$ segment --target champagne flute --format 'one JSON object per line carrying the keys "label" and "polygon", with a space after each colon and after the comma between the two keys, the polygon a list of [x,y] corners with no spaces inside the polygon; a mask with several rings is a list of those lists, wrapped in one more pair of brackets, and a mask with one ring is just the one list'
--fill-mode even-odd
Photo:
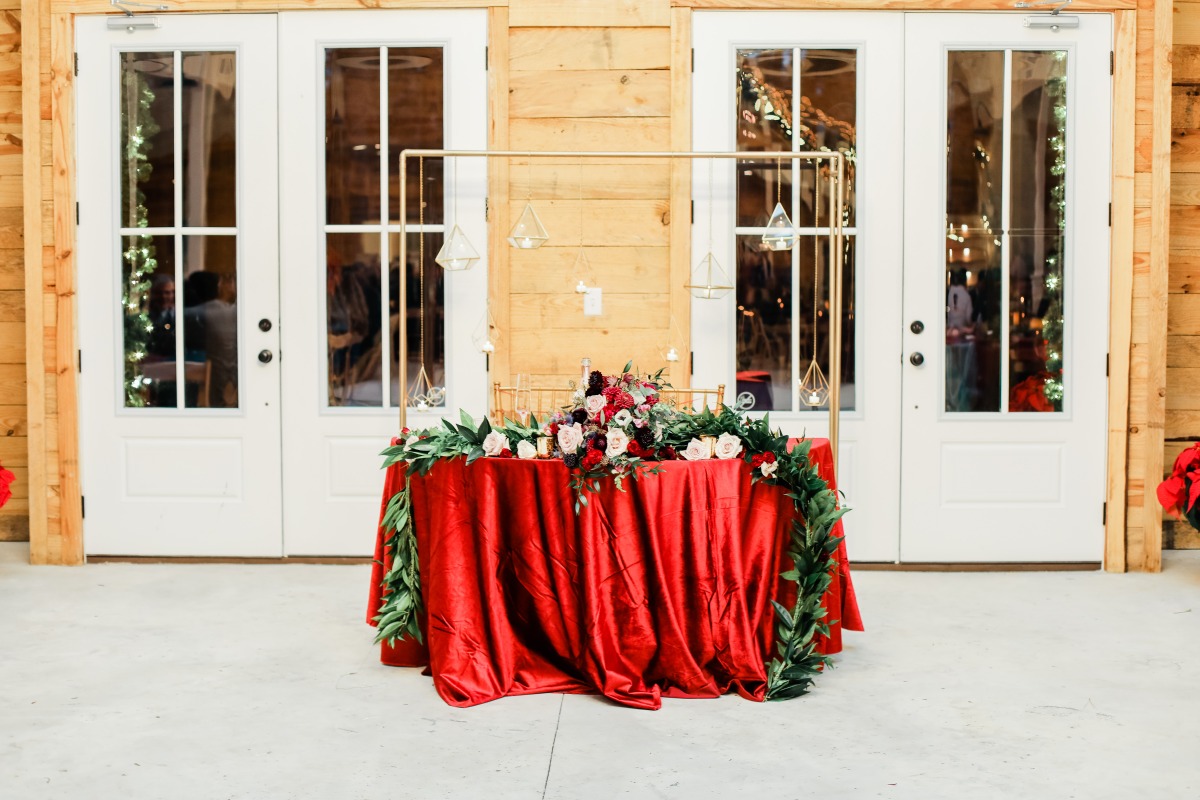
{"label": "champagne flute", "polygon": [[531,414],[532,406],[531,376],[527,373],[518,373],[516,377],[515,410],[518,420],[522,426],[528,426]]}

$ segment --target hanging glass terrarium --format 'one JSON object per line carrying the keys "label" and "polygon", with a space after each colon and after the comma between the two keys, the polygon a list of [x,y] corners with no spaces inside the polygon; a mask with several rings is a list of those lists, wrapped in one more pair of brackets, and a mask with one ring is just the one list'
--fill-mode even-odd
{"label": "hanging glass terrarium", "polygon": [[436,263],[449,271],[459,271],[468,269],[479,260],[479,254],[456,223],[435,258]]}
{"label": "hanging glass terrarium", "polygon": [[781,202],[781,187],[782,179],[780,162],[777,158],[776,165],[776,204],[766,226],[766,230],[761,238],[762,243],[765,248],[772,251],[780,251],[791,250],[797,239],[795,228]]}
{"label": "hanging glass terrarium", "polygon": [[507,240],[510,245],[519,249],[536,249],[546,242],[549,238],[547,233],[531,203],[527,202],[517,222],[511,230]]}
{"label": "hanging glass terrarium", "polygon": [[728,277],[713,254],[713,210],[714,206],[713,189],[713,160],[709,160],[709,200],[708,251],[693,270],[690,281],[685,286],[693,296],[699,299],[719,299],[725,296],[733,287]]}
{"label": "hanging glass terrarium", "polygon": [[[812,355],[810,364],[799,384],[800,401],[805,405],[814,408],[824,405],[829,398],[830,390],[829,382],[819,365],[817,357],[817,326],[819,318],[818,304],[819,270],[820,256],[819,243],[820,237],[814,229],[813,240],[813,292],[812,315]],[[820,228],[820,212],[819,163],[814,160],[814,228]]]}

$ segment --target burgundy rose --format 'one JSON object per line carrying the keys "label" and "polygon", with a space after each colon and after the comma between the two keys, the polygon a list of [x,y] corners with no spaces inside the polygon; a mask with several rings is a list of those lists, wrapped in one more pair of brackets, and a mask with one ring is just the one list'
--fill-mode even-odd
{"label": "burgundy rose", "polygon": [[608,444],[607,437],[603,435],[598,434],[592,438],[591,443],[592,447],[596,450],[603,452],[607,449]]}
{"label": "burgundy rose", "polygon": [[581,424],[586,423],[588,415],[585,409],[580,408],[574,410],[571,415],[574,422]]}
{"label": "burgundy rose", "polygon": [[637,428],[634,434],[634,438],[641,447],[646,448],[650,447],[654,441],[654,434],[650,427],[643,427]]}

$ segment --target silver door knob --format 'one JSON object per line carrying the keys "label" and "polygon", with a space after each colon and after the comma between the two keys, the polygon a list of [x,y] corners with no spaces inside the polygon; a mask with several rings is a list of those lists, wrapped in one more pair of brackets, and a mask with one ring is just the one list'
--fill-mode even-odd
{"label": "silver door knob", "polygon": [[922,353],[918,352],[915,352],[910,355],[909,360],[912,365],[917,366],[921,366],[924,362],[924,357]]}
{"label": "silver door knob", "polygon": [[270,362],[273,358],[273,354],[270,350],[264,349],[258,355],[258,359],[261,363],[265,364]]}

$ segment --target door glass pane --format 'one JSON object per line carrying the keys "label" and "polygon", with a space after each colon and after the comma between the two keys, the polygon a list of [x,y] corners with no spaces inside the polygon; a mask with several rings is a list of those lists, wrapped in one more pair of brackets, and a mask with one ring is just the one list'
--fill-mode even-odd
{"label": "door glass pane", "polygon": [[238,304],[236,236],[182,236],[184,276],[182,296],[184,320],[184,356],[185,406],[189,408],[238,408]]}
{"label": "door glass pane", "polygon": [[327,320],[328,400],[329,406],[382,406],[382,360],[380,234],[373,233],[331,233],[326,236],[327,247],[326,304]]}
{"label": "door glass pane", "polygon": [[[389,217],[394,222],[399,221],[399,155],[405,148],[443,149],[444,116],[443,103],[443,51],[441,47],[410,48],[388,47],[388,94],[389,184]],[[443,222],[443,159],[425,159],[425,223],[432,224]],[[407,190],[406,214],[410,223],[418,222],[419,163],[417,159],[408,159],[407,164],[406,186]]]}
{"label": "door glass pane", "polygon": [[232,227],[236,225],[236,54],[232,52],[194,52],[182,54],[182,83],[183,201],[184,225],[195,227]]}
{"label": "door glass pane", "polygon": [[[855,225],[854,181],[857,105],[857,50],[800,50],[800,117],[798,149],[819,151],[832,150],[846,154],[845,171],[847,182],[845,190],[846,207],[844,225]],[[794,222],[799,226],[813,226],[811,203],[800,202]],[[806,171],[801,169],[800,198],[811,197],[812,185],[803,186]]]}
{"label": "door glass pane", "polygon": [[1067,56],[1066,51],[1012,52],[1011,117],[1011,210],[1009,298],[1009,410],[1015,412],[1039,412],[1062,411],[1064,389],[1064,248],[1066,164],[1066,78]]}
{"label": "door glass pane", "polygon": [[[424,247],[424,338],[425,344],[424,365],[431,384],[436,387],[445,387],[445,273],[433,259],[445,240],[442,233],[426,233]],[[420,267],[420,235],[410,232],[407,236],[406,271],[408,356],[407,373],[410,392],[414,386],[421,366],[421,336],[422,330],[421,311],[422,281]],[[399,284],[399,234],[391,234],[390,245],[393,255],[389,283],[391,296],[389,302],[392,315],[392,355],[391,378],[393,389],[392,398],[399,397]],[[444,405],[444,397],[442,402],[430,405]]]}
{"label": "door glass pane", "polygon": [[[800,254],[799,291],[797,302],[799,309],[799,339],[797,359],[801,378],[806,371],[813,358],[814,321],[816,341],[816,360],[826,378],[832,383],[829,361],[829,310],[830,240],[827,235],[817,237],[807,236],[798,238],[796,246]],[[855,338],[854,305],[855,290],[854,247],[855,237],[847,235],[844,239],[843,268],[843,294],[845,306],[843,313],[841,367],[841,391],[839,407],[843,410],[852,410],[855,406]],[[828,409],[827,402],[815,408]],[[814,257],[818,265],[814,273],[813,267]],[[815,310],[814,305],[814,280],[816,285]],[[810,406],[802,406],[800,410],[811,410]]]}
{"label": "door glass pane", "polygon": [[1003,255],[1002,239],[1004,222],[1002,197],[1004,176],[1004,59],[1004,51],[953,51],[948,54],[947,92],[946,231],[945,410],[951,412],[998,411],[1001,407],[1001,378]]}
{"label": "door glass pane", "polygon": [[789,410],[792,406],[792,253],[787,251],[771,251],[762,249],[760,235],[737,236],[736,290],[737,294],[737,347],[736,364],[737,394],[748,392],[755,398],[755,411]]}
{"label": "door glass pane", "polygon": [[137,52],[119,54],[120,103],[119,180],[121,199],[121,227],[168,227],[174,225],[174,82],[175,58],[172,52],[158,53]]}
{"label": "door glass pane", "polygon": [[[736,148],[740,151],[792,151],[792,110],[794,49],[738,50]],[[789,160],[778,166],[776,161],[738,161],[736,226],[764,227],[778,199],[790,216],[792,200],[790,176],[792,165]]]}
{"label": "door glass pane", "polygon": [[145,236],[121,238],[123,329],[123,378],[125,407],[176,407],[176,330],[176,296],[173,236]]}
{"label": "door glass pane", "polygon": [[327,222],[331,224],[350,224],[379,223],[381,218],[380,163],[380,48],[329,48],[325,54],[325,133]]}

